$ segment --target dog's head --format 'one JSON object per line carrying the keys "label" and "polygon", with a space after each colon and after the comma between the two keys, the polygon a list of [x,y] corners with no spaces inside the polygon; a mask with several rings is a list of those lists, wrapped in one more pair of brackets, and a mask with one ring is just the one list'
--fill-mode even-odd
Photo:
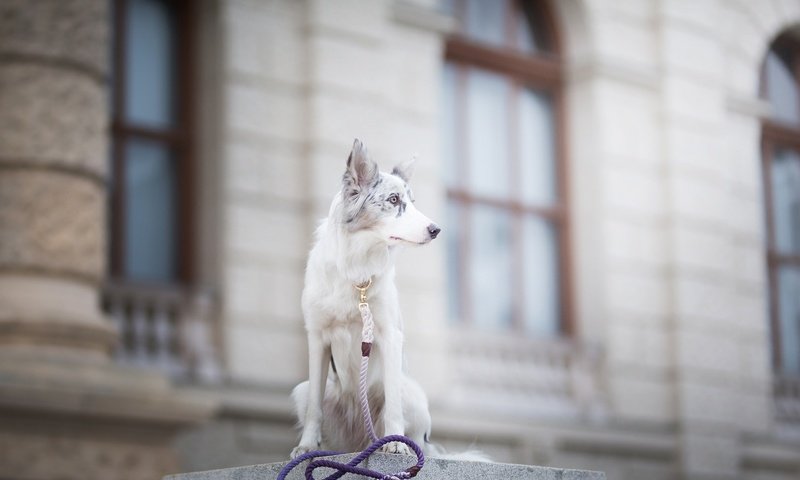
{"label": "dog's head", "polygon": [[343,177],[342,193],[342,221],[349,232],[371,232],[389,245],[410,244],[422,245],[432,241],[439,233],[441,229],[427,217],[415,208],[413,194],[408,184],[415,163],[413,159],[395,167],[390,174],[379,171],[377,164],[370,158],[364,145],[356,138],[347,161],[347,167]]}

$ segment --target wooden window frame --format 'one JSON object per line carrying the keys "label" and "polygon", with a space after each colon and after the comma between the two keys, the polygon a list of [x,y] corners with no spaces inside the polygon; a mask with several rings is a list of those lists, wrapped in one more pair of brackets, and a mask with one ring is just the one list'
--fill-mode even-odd
{"label": "wooden window frame", "polygon": [[[565,81],[561,58],[562,42],[551,5],[547,1],[526,2],[511,0],[512,7],[506,11],[506,44],[511,45],[517,32],[517,15],[525,15],[525,19],[538,18],[537,33],[543,35],[547,51],[528,53],[508,47],[501,47],[484,44],[457,33],[448,38],[445,47],[445,61],[460,67],[456,72],[456,81],[461,84],[456,104],[463,109],[466,104],[463,95],[466,78],[465,68],[479,68],[501,74],[511,82],[512,90],[511,98],[518,98],[521,89],[530,88],[547,94],[551,100],[555,141],[555,162],[554,169],[557,194],[554,203],[549,206],[535,205],[521,201],[521,193],[514,180],[521,166],[516,144],[511,146],[511,198],[503,199],[478,195],[465,188],[469,163],[467,146],[462,141],[455,145],[459,169],[454,186],[448,186],[447,193],[448,201],[460,206],[460,249],[458,261],[459,288],[458,297],[462,314],[460,320],[467,325],[474,324],[470,287],[470,228],[471,223],[470,206],[483,205],[504,208],[512,217],[512,238],[513,258],[523,258],[523,246],[521,229],[525,215],[533,215],[550,222],[557,235],[557,265],[559,288],[559,318],[558,333],[564,337],[576,334],[573,305],[571,230],[570,219],[566,127]],[[520,261],[512,261],[513,292],[512,332],[524,332],[523,310],[520,300],[524,298],[523,285],[524,272]],[[456,114],[458,138],[467,139],[464,112]],[[456,2],[455,18],[464,19],[463,2]],[[516,115],[510,115],[511,130],[517,129]],[[513,105],[509,112],[516,114],[519,110]]]}
{"label": "wooden window frame", "polygon": [[195,197],[194,124],[195,111],[194,107],[195,75],[196,2],[189,0],[166,0],[176,17],[176,54],[177,60],[174,92],[176,105],[176,118],[174,127],[156,128],[133,124],[126,120],[126,104],[127,22],[128,0],[113,0],[113,84],[112,94],[113,112],[111,124],[113,174],[110,179],[112,186],[110,221],[110,276],[114,281],[128,283],[162,283],[157,281],[133,280],[127,277],[124,266],[127,211],[125,199],[125,146],[130,140],[137,139],[151,140],[168,147],[173,156],[175,172],[177,199],[176,279],[173,283],[191,284],[195,278],[194,258],[196,245],[194,241],[195,215],[193,205]]}
{"label": "wooden window frame", "polygon": [[[762,124],[761,152],[762,156],[762,180],[763,184],[766,226],[766,259],[769,287],[769,303],[772,349],[772,362],[774,371],[783,376],[783,361],[781,349],[781,327],[779,315],[778,273],[781,267],[786,266],[800,267],[800,254],[788,254],[779,252],[776,246],[775,231],[775,221],[773,215],[772,167],[774,154],[779,150],[791,150],[800,155],[800,124],[794,125],[772,119],[763,119]],[[770,47],[770,52],[783,49],[792,51],[793,55],[791,68],[794,74],[794,79],[800,92],[800,42],[784,36],[776,39]],[[761,73],[761,96],[765,99],[767,92],[767,67],[765,58]],[[800,112],[800,103],[796,107]]]}

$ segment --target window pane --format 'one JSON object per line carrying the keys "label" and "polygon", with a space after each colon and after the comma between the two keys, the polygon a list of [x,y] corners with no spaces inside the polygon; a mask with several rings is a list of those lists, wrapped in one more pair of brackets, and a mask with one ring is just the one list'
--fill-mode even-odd
{"label": "window pane", "polygon": [[438,4],[440,11],[454,18],[456,12],[455,4],[456,6],[456,0],[439,0]]}
{"label": "window pane", "polygon": [[782,365],[784,373],[800,374],[800,268],[785,266],[778,269],[778,294],[779,298],[778,313],[780,329],[780,340]]}
{"label": "window pane", "polygon": [[795,76],[785,59],[776,54],[773,50],[767,54],[766,61],[766,68],[767,96],[772,108],[772,118],[791,123],[800,123],[800,112],[797,111],[800,106],[800,97]]}
{"label": "window pane", "polygon": [[524,324],[527,332],[537,336],[556,336],[559,332],[559,289],[558,266],[558,243],[556,230],[551,223],[538,217],[528,216],[524,221],[523,227],[524,277]]}
{"label": "window pane", "polygon": [[547,96],[529,89],[523,89],[520,101],[519,133],[522,192],[523,199],[528,203],[541,204],[552,204],[556,201],[555,160],[555,134],[551,103]]}
{"label": "window pane", "polygon": [[447,286],[448,290],[448,310],[450,319],[456,323],[464,320],[462,306],[461,290],[462,286],[460,265],[462,256],[463,246],[461,239],[461,233],[463,230],[463,223],[461,220],[461,216],[463,208],[458,202],[449,201],[447,205],[446,220],[444,227],[444,231],[446,236],[447,250],[446,255],[448,282]]}
{"label": "window pane", "polygon": [[508,196],[509,182],[509,124],[509,103],[510,83],[505,77],[482,70],[474,69],[469,71],[467,109],[468,120],[469,170],[469,187],[475,194],[502,197]]}
{"label": "window pane", "polygon": [[168,127],[174,123],[175,117],[174,85],[175,81],[175,53],[174,19],[167,2],[160,0],[128,0],[126,40],[127,44],[125,74],[127,94],[125,100],[125,105],[128,122],[151,127]]}
{"label": "window pane", "polygon": [[775,246],[779,252],[784,253],[800,254],[800,156],[797,152],[786,150],[779,150],[773,159],[771,175],[772,187],[772,200]]}
{"label": "window pane", "polygon": [[544,46],[539,44],[540,43],[533,28],[535,24],[530,21],[526,12],[520,11],[516,15],[515,19],[516,23],[515,36],[515,47],[525,53],[535,53],[544,50]]}
{"label": "window pane", "polygon": [[471,285],[471,297],[473,309],[473,322],[478,328],[489,329],[508,329],[512,323],[512,291],[510,287],[512,280],[511,234],[512,222],[511,216],[506,210],[478,205],[472,208],[471,223],[470,281]]}
{"label": "window pane", "polygon": [[506,39],[506,14],[508,6],[508,0],[466,0],[466,19],[464,27],[465,33],[468,37],[474,40],[496,46],[503,46],[507,44]]}
{"label": "window pane", "polygon": [[176,279],[176,249],[177,243],[176,206],[176,180],[172,156],[166,147],[158,143],[145,141],[131,141],[126,147],[125,176],[125,260],[124,271],[128,278],[142,280],[171,281]]}
{"label": "window pane", "polygon": [[456,160],[458,153],[457,145],[460,140],[458,137],[458,116],[457,112],[458,76],[459,72],[458,67],[451,63],[446,63],[443,70],[442,83],[442,104],[441,121],[442,143],[444,166],[444,176],[446,185],[451,187],[457,184],[458,173],[458,164]]}

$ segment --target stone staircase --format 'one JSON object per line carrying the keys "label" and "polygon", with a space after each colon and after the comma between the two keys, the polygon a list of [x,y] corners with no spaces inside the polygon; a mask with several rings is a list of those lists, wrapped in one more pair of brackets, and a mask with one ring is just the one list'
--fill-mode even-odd
{"label": "stone staircase", "polygon": [[[491,479],[514,480],[606,480],[605,473],[599,472],[510,464],[458,461],[428,458],[424,467],[415,478],[419,480],[482,480]],[[200,472],[180,474],[167,476],[163,480],[274,480],[285,463],[266,464]],[[390,473],[398,472],[415,463],[416,457],[375,453],[362,466],[381,472]],[[299,466],[288,476],[287,480],[303,480],[305,464]],[[342,462],[346,462],[353,458],[354,453],[330,458]],[[320,479],[333,472],[320,469],[315,472],[315,477]],[[368,478],[355,475],[347,474],[342,479]]]}

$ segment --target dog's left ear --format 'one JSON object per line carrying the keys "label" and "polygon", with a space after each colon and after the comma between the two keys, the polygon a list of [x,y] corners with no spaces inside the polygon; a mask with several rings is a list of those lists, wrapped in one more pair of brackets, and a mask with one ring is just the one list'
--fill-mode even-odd
{"label": "dog's left ear", "polygon": [[394,167],[391,173],[399,177],[408,183],[414,171],[417,159],[416,155],[410,159]]}

